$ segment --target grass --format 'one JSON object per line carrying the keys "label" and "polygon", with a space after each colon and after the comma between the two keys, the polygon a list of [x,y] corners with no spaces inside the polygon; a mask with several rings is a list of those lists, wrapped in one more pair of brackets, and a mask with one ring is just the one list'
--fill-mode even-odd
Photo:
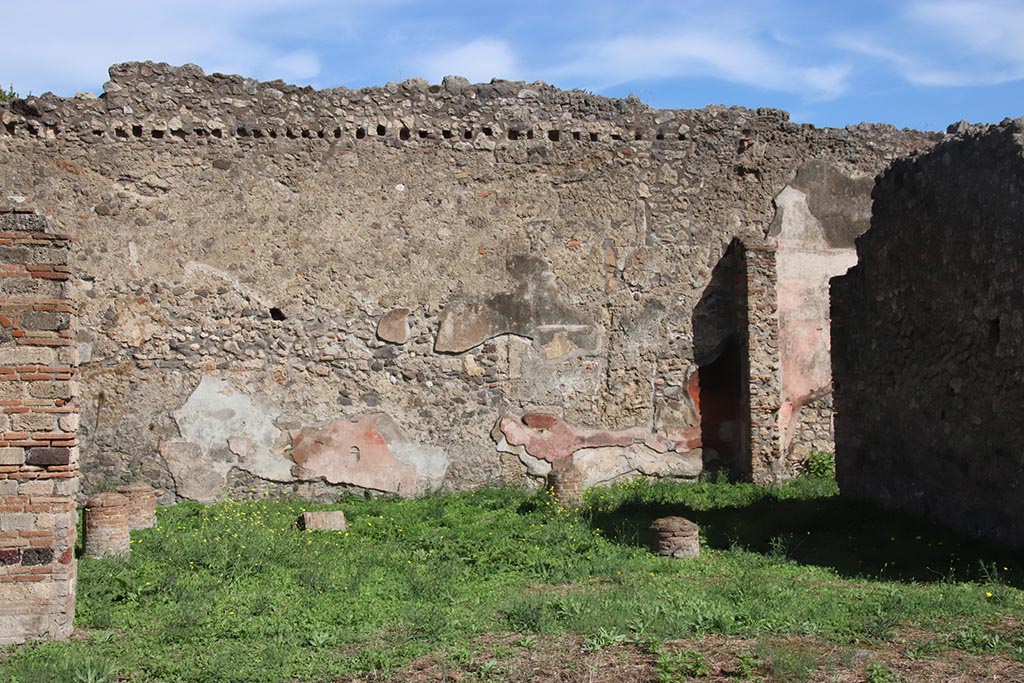
{"label": "grass", "polygon": [[[1020,591],[1022,562],[909,521],[842,502],[829,478],[805,477],[773,490],[723,482],[676,485],[636,482],[588,492],[588,506],[579,514],[558,509],[546,495],[499,488],[406,501],[353,497],[340,503],[351,525],[348,532],[300,532],[293,525],[300,512],[328,507],[293,501],[227,502],[211,506],[186,503],[160,510],[158,528],[134,533],[130,560],[80,560],[76,638],[0,650],[0,681],[153,681],[170,682],[411,680],[410,664],[431,658],[440,677],[478,681],[511,679],[514,659],[535,656],[554,642],[571,642],[582,658],[625,649],[649,660],[649,680],[688,680],[709,670],[702,653],[689,647],[665,649],[666,642],[716,637],[750,640],[757,656],[741,651],[728,666],[753,680],[801,678],[822,661],[815,648],[898,647],[908,661],[925,661],[946,652],[1024,660],[1024,592]],[[679,513],[701,524],[702,556],[677,562],[654,556],[642,547],[643,533],[653,518]],[[882,681],[889,669],[875,662],[860,673]],[[804,638],[799,647],[779,647],[778,638]]]}

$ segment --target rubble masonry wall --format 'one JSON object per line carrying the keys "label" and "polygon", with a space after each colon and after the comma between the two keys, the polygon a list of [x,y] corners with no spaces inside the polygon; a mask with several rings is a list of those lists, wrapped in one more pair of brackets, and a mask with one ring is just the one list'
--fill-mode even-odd
{"label": "rubble masonry wall", "polygon": [[1024,549],[1024,499],[1021,495],[1023,428],[1019,409],[1024,402],[1024,180],[1024,119],[968,130],[924,155],[898,161],[875,185],[872,228],[857,240],[858,265],[845,276],[832,280],[833,357],[835,385],[837,478],[843,495],[916,514],[964,533],[1019,550]]}
{"label": "rubble masonry wall", "polygon": [[[493,431],[499,416],[548,411],[579,427],[637,434],[631,445],[585,447],[574,455],[587,486],[637,475],[691,479],[709,464],[701,445],[693,313],[730,241],[761,245],[776,214],[775,200],[810,159],[847,178],[870,178],[897,157],[933,144],[938,137],[876,124],[830,130],[795,124],[780,110],[710,107],[700,110],[654,110],[635,99],[615,100],[535,83],[472,84],[454,77],[437,86],[418,80],[362,90],[315,90],[158,64],[115,65],[102,97],[33,97],[0,106],[0,202],[33,206],[75,239],[76,282],[71,292],[81,317],[83,471],[86,481],[143,479],[175,497],[203,500],[285,491],[327,500],[356,487],[404,494],[493,483],[541,485],[545,464]],[[778,396],[764,404],[767,431],[778,430]],[[786,460],[778,473],[787,477],[800,463]],[[797,418],[828,423],[827,411]]]}

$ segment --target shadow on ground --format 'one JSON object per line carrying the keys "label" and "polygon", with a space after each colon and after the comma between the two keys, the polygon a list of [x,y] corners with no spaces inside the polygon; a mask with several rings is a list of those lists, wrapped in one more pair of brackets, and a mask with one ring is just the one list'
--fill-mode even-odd
{"label": "shadow on ground", "polygon": [[718,549],[740,548],[763,554],[784,557],[801,564],[828,567],[845,577],[879,579],[913,582],[962,581],[996,581],[1024,589],[1024,558],[950,533],[907,516],[844,500],[834,495],[811,499],[787,500],[767,497],[747,505],[698,510],[679,503],[627,503],[610,512],[593,513],[590,523],[611,540],[628,545],[645,546],[649,524],[659,517],[678,515],[695,521],[700,527],[702,546]]}

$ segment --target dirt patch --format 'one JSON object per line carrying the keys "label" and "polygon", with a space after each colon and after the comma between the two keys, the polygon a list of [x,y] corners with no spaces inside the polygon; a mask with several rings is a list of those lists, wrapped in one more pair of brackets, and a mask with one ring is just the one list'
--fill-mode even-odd
{"label": "dirt patch", "polygon": [[[366,683],[387,680],[409,683],[659,683],[659,672],[666,675],[665,680],[716,683],[760,682],[767,683],[864,683],[874,671],[875,680],[909,683],[996,681],[1024,682],[1024,663],[1006,655],[976,655],[948,648],[924,655],[908,646],[905,639],[873,645],[839,645],[814,637],[763,638],[749,639],[716,636],[668,641],[659,650],[642,643],[623,643],[595,649],[593,640],[574,636],[527,636],[511,634],[488,634],[458,650],[423,657],[385,678],[374,672],[359,677],[340,679],[346,683]],[[672,661],[685,661],[693,673],[672,666]]]}

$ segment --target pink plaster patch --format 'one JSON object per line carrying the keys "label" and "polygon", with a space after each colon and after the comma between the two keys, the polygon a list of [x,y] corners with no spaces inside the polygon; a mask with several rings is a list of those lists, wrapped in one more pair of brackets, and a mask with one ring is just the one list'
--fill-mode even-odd
{"label": "pink plaster patch", "polygon": [[570,425],[556,415],[544,413],[528,413],[521,418],[503,417],[499,420],[499,429],[509,444],[524,447],[529,455],[550,462],[554,471],[570,467],[574,453],[582,449],[615,446],[625,447],[640,442],[661,453],[671,450],[687,451],[700,446],[700,427],[691,427],[668,434],[652,434],[640,428],[614,431],[579,428]]}
{"label": "pink plaster patch", "polygon": [[387,441],[377,428],[386,416],[379,413],[360,416],[347,420],[336,420],[320,427],[305,427],[290,433],[292,445],[291,456],[294,462],[293,475],[301,479],[323,478],[330,483],[350,485],[404,495],[415,495],[417,491],[415,468],[398,460],[391,451]]}

